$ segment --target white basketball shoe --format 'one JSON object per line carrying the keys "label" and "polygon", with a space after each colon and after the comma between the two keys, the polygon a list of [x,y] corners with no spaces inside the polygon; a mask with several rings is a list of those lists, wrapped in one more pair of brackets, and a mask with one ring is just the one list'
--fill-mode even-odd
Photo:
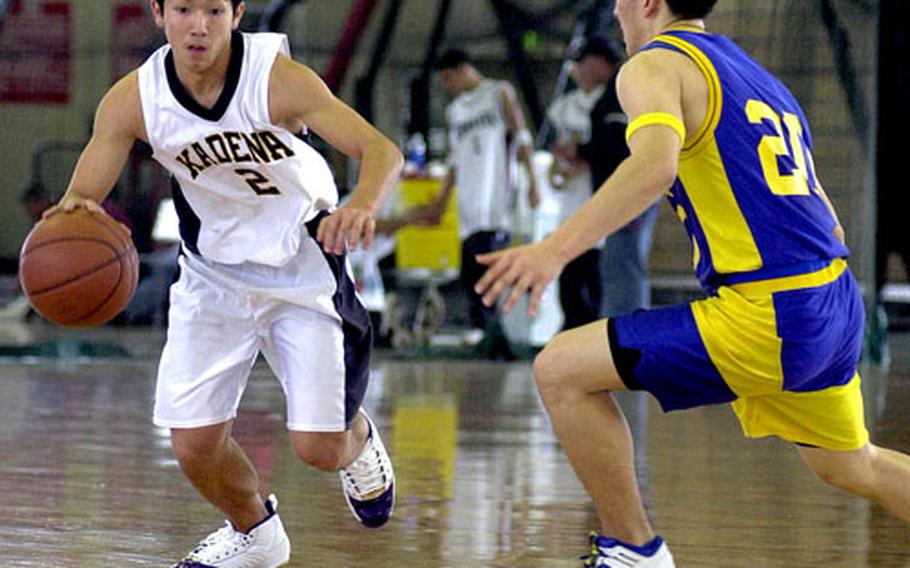
{"label": "white basketball shoe", "polygon": [[277,511],[277,500],[274,495],[270,495],[266,502],[266,507],[269,513],[267,517],[248,531],[243,533],[236,531],[229,521],[220,529],[211,534],[200,542],[193,551],[172,568],[275,568],[286,565],[290,557],[290,543]]}
{"label": "white basketball shoe", "polygon": [[585,561],[583,566],[588,567],[611,568],[675,568],[675,563],[667,545],[661,537],[656,537],[649,543],[642,547],[634,547],[596,533],[591,533],[589,537],[590,553],[580,558]]}
{"label": "white basketball shoe", "polygon": [[366,420],[369,428],[364,446],[357,458],[345,468],[339,471],[346,501],[355,518],[366,527],[376,528],[385,524],[391,516],[394,506],[395,491],[394,486],[394,474],[391,462],[376,428],[369,416],[361,408],[360,412]]}

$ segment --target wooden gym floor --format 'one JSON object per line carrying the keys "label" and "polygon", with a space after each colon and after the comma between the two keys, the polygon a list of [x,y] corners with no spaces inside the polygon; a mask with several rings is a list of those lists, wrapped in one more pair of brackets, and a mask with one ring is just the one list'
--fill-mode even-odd
{"label": "wooden gym floor", "polygon": [[[276,492],[293,547],[291,567],[577,567],[585,550],[585,533],[597,524],[591,506],[557,444],[535,391],[529,361],[506,364],[465,361],[397,361],[380,352],[374,361],[373,381],[365,404],[377,420],[396,467],[399,485],[397,514],[386,528],[373,531],[357,526],[344,503],[336,475],[317,472],[296,461],[284,431],[282,392],[263,364],[255,367],[235,432],[261,473],[265,491]],[[36,324],[0,330],[0,343],[53,340],[58,350],[79,356],[84,341],[118,344],[133,354],[132,358],[7,359],[0,361],[0,567],[165,567],[223,522],[219,514],[195,494],[172,459],[167,434],[150,423],[156,359],[162,340],[161,331],[105,328],[94,332],[65,333]],[[660,533],[668,539],[680,567],[910,567],[910,528],[862,500],[842,494],[815,481],[790,446],[775,440],[746,441],[727,406],[662,415],[651,400],[629,395],[623,402],[639,444],[642,481],[650,512]],[[910,452],[910,348],[894,348],[895,362],[888,373],[864,370],[871,429],[877,442]],[[892,339],[910,345],[905,336]]]}

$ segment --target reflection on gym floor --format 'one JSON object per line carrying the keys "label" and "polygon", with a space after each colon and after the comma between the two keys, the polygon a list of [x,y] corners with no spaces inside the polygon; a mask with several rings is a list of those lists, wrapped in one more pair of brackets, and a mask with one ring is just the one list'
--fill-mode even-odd
{"label": "reflection on gym floor", "polygon": [[[587,531],[596,525],[592,507],[558,446],[532,383],[530,361],[506,364],[460,361],[392,361],[379,354],[374,363],[373,380],[366,403],[382,430],[397,470],[399,491],[396,515],[387,527],[374,531],[358,527],[346,507],[336,475],[316,472],[295,460],[284,430],[282,391],[265,366],[257,364],[234,431],[261,473],[264,491],[275,492],[293,547],[291,566],[462,567],[578,567]],[[168,433],[150,424],[155,360],[150,357],[52,363],[4,362],[0,384],[0,566],[73,567],[167,566],[222,522],[219,513],[203,502],[180,474],[170,452]],[[886,567],[910,566],[910,528],[862,500],[848,497],[815,481],[789,446],[774,440],[745,441],[729,409],[723,406],[663,416],[650,399],[625,395],[622,401],[638,443],[641,481],[653,518],[683,567],[825,566]],[[910,424],[905,411],[910,400],[908,368],[895,365],[887,377],[864,371],[876,440],[908,451]],[[135,339],[153,347],[160,337]]]}

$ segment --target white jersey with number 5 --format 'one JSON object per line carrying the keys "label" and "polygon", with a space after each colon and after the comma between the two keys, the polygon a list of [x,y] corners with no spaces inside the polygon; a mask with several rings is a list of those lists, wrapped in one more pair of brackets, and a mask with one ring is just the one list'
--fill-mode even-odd
{"label": "white jersey with number 5", "polygon": [[155,52],[138,70],[139,87],[147,136],[155,157],[175,178],[174,197],[180,220],[180,233],[186,249],[216,262],[230,264],[252,262],[280,267],[294,257],[306,232],[301,227],[321,210],[334,208],[338,197],[332,174],[323,158],[309,145],[283,128],[271,123],[269,109],[269,79],[273,64],[279,53],[290,55],[287,40],[282,34],[261,33],[257,34],[235,33],[231,43],[231,57],[223,91],[213,108],[203,107],[192,98],[178,79],[170,47],[166,45]]}
{"label": "white jersey with number 5", "polygon": [[513,174],[507,139],[507,126],[504,118],[501,82],[485,78],[475,89],[461,94],[450,103],[446,111],[450,148],[450,161],[455,170],[455,180],[457,187],[460,233],[462,237],[481,230],[501,230],[510,227],[507,206]]}

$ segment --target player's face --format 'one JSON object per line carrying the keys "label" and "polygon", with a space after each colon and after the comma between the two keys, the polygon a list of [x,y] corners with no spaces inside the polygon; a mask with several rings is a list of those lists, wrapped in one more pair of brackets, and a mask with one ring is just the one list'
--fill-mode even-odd
{"label": "player's face", "polygon": [[647,0],[617,0],[614,9],[614,15],[620,23],[627,51],[630,55],[636,53],[641,47],[645,45],[650,38],[645,15]]}
{"label": "player's face", "polygon": [[576,80],[580,87],[584,89],[590,89],[609,81],[611,68],[610,65],[603,57],[595,55],[586,55],[576,62],[574,66],[576,73]]}
{"label": "player's face", "polygon": [[174,54],[175,62],[198,71],[203,71],[226,54],[230,43],[231,32],[238,27],[244,11],[245,5],[242,1],[234,11],[231,0],[165,0],[163,10],[160,9],[156,0],[150,0],[157,25],[163,29]]}
{"label": "player's face", "polygon": [[466,90],[466,83],[464,74],[461,68],[455,68],[451,69],[443,69],[438,71],[438,75],[443,86],[448,93],[453,96],[457,96]]}

